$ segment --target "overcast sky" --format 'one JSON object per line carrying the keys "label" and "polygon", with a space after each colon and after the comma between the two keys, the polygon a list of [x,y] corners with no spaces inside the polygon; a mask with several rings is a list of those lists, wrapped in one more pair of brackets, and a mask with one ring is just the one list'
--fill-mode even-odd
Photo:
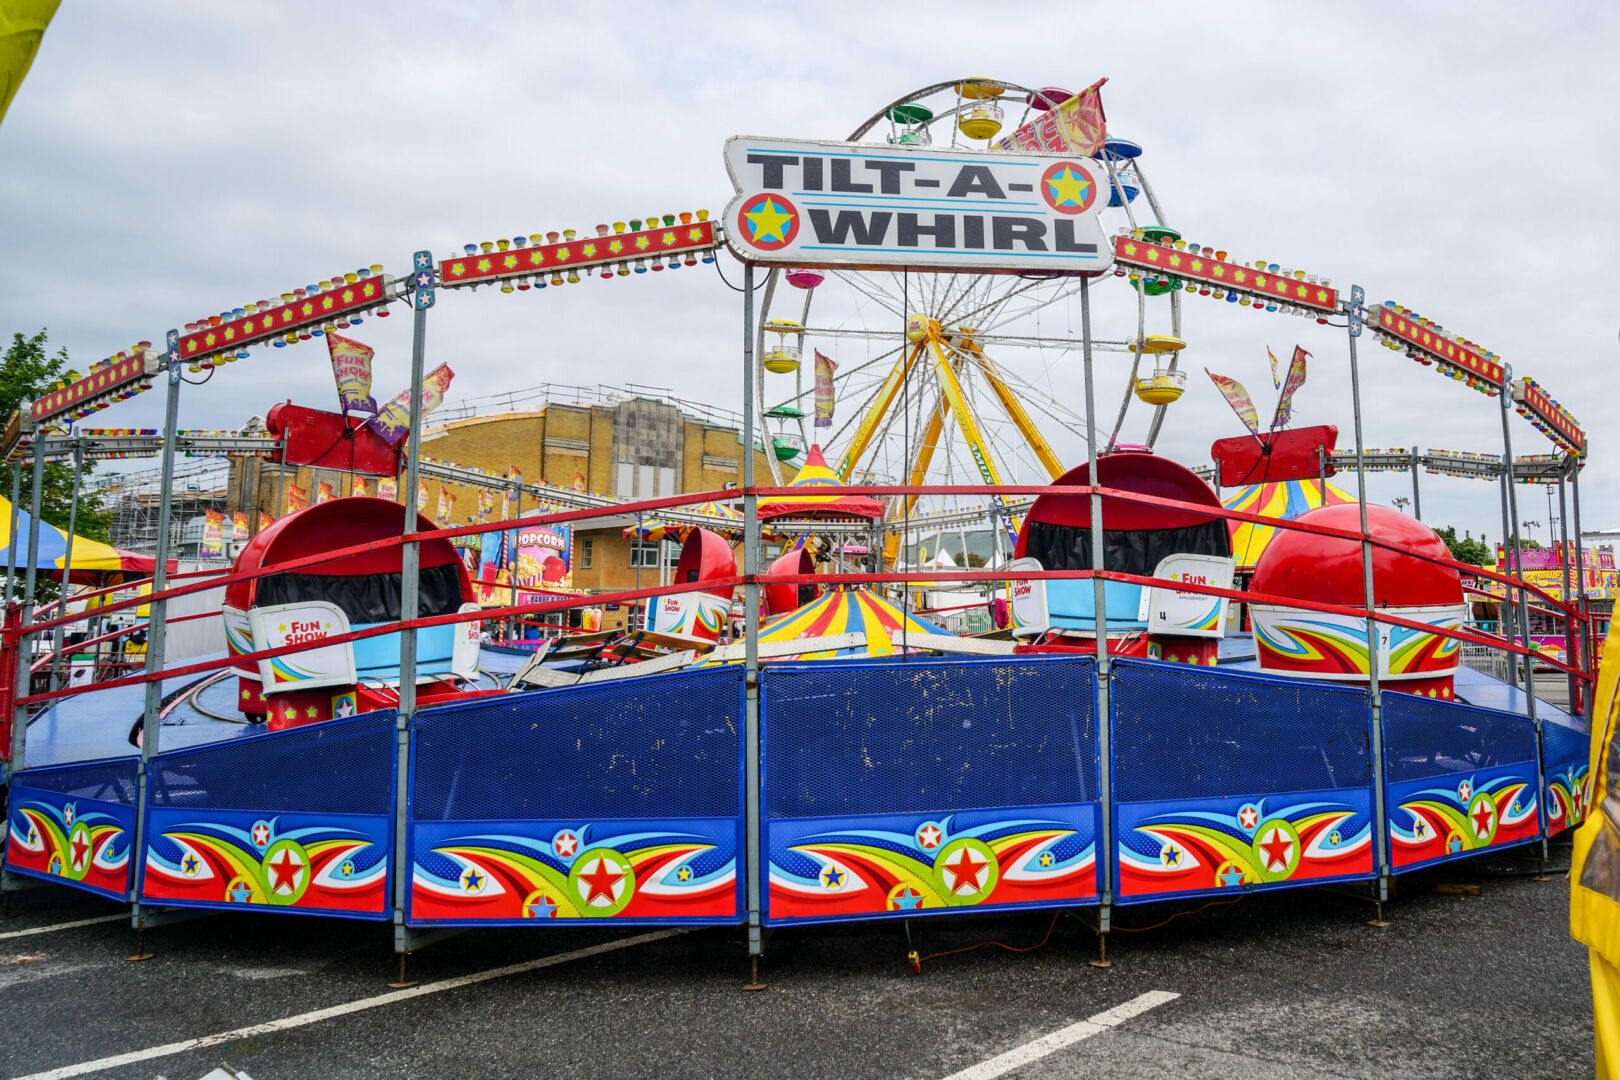
{"label": "overcast sky", "polygon": [[[914,88],[967,74],[1079,89],[1103,75],[1110,131],[1144,144],[1144,165],[1171,221],[1193,240],[1366,286],[1370,300],[1394,299],[1489,347],[1566,403],[1591,435],[1593,455],[1582,480],[1585,527],[1620,527],[1615,378],[1620,318],[1612,252],[1620,238],[1617,9],[1613,4],[1017,4],[820,4],[254,3],[243,0],[66,0],[0,131],[0,332],[48,330],[80,366],[176,325],[373,262],[403,274],[415,248],[449,255],[466,242],[723,205],[731,194],[720,152],[731,133],[838,139],[883,104]],[[707,268],[507,295],[489,289],[444,295],[429,324],[429,361],[456,368],[450,399],[547,383],[646,384],[740,409],[740,304]],[[1173,407],[1159,448],[1188,463],[1207,462],[1210,441],[1243,430],[1200,371],[1204,366],[1245,381],[1266,413],[1272,396],[1265,354],[1302,344],[1315,355],[1295,424],[1336,423],[1353,444],[1344,332],[1195,297],[1186,298],[1189,392]],[[1385,349],[1361,351],[1367,445],[1500,450],[1495,403]],[[229,428],[280,399],[331,408],[331,371],[319,342],[255,353],[185,396],[182,427]],[[1495,489],[1484,483],[1423,476],[1424,519],[1500,535]],[[409,319],[401,313],[356,333],[379,350],[376,391],[392,395],[408,372]],[[1098,291],[1098,336],[1123,338],[1135,330],[1124,284],[1109,278]],[[97,414],[98,426],[157,426],[160,393]],[[1117,402],[1128,360],[1101,356],[1099,402]],[[1041,375],[1058,397],[1079,395],[1078,359]],[[1515,450],[1540,453],[1549,444],[1515,416]],[[1370,478],[1377,501],[1409,492],[1405,475]],[[1547,522],[1545,495],[1524,488],[1519,517]],[[1066,462],[1084,459],[1080,441],[1055,439]],[[1124,437],[1140,437],[1146,410],[1136,411]]]}

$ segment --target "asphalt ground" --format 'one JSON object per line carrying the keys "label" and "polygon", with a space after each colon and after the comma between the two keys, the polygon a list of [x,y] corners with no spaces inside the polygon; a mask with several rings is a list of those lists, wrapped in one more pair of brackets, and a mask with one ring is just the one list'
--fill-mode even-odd
{"label": "asphalt ground", "polygon": [[[748,969],[737,929],[666,933],[571,928],[466,932],[411,957],[418,996],[400,997],[385,986],[396,973],[389,928],[356,922],[223,914],[147,932],[150,961],[126,963],[135,935],[119,920],[18,937],[20,931],[120,913],[118,907],[53,886],[13,895],[13,917],[0,923],[0,1075],[193,1080],[224,1062],[260,1080],[379,1077],[945,1078],[1196,1077],[1575,1077],[1592,1075],[1591,1014],[1585,950],[1567,936],[1567,881],[1531,881],[1534,863],[1498,854],[1403,878],[1383,929],[1367,925],[1375,910],[1365,898],[1318,889],[1252,895],[1133,934],[1197,903],[1120,909],[1108,947],[1112,968],[1096,968],[1097,936],[1072,914],[928,919],[900,922],[788,929],[770,935],[761,992],[744,992]],[[214,1045],[74,1071],[68,1067],[298,1017],[297,1026],[229,1036]],[[925,960],[916,975],[905,959],[911,947],[925,955],[992,940],[1028,947],[1052,928],[1044,947],[1020,955],[989,947]],[[370,1007],[311,1021],[309,1012],[356,1003]],[[1480,885],[1479,896],[1435,893],[1435,885]],[[1554,865],[1567,865],[1568,848],[1554,849]]]}

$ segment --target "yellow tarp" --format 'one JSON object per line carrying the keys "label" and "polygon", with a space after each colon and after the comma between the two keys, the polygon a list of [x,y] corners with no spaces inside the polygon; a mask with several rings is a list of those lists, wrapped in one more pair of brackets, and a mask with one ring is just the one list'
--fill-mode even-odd
{"label": "yellow tarp", "polygon": [[59,5],[60,0],[5,0],[0,6],[0,121],[2,121],[37,52],[44,33]]}
{"label": "yellow tarp", "polygon": [[1611,775],[1611,744],[1616,736],[1616,716],[1620,709],[1617,686],[1620,682],[1620,629],[1612,624],[1604,650],[1594,699],[1588,804],[1594,809],[1575,834],[1572,866],[1570,923],[1572,935],[1590,948],[1596,1048],[1596,1076],[1620,1078],[1620,776]]}

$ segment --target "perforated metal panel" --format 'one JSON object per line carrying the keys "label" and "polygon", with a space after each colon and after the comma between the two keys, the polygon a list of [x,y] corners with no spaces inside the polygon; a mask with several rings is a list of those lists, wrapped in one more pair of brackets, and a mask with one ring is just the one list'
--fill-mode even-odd
{"label": "perforated metal panel", "polygon": [[763,672],[765,801],[768,818],[846,816],[1080,803],[1096,799],[1094,664],[1089,658],[1066,658],[941,662],[863,662],[772,667]]}
{"label": "perforated metal panel", "polygon": [[1535,729],[1527,718],[1466,705],[1407,694],[1385,692],[1382,696],[1387,784],[1535,760]]}
{"label": "perforated metal panel", "polygon": [[418,821],[485,820],[548,818],[666,818],[735,816],[740,806],[741,668],[732,667],[639,678],[597,685],[527,693],[427,710],[416,717],[411,816]]}
{"label": "perforated metal panel", "polygon": [[1543,741],[1544,765],[1550,770],[1553,766],[1588,761],[1590,756],[1590,736],[1584,722],[1580,721],[1566,722],[1554,719],[1546,719],[1543,723]]}
{"label": "perforated metal panel", "polygon": [[1363,691],[1308,684],[1265,676],[1135,660],[1116,660],[1112,685],[1114,797],[1119,802],[1174,800],[1364,787],[1371,784],[1370,711]]}
{"label": "perforated metal panel", "polygon": [[16,787],[80,798],[89,798],[122,806],[134,806],[136,797],[136,762],[132,757],[76,765],[21,770],[12,779]]}
{"label": "perforated metal panel", "polygon": [[270,813],[383,814],[392,813],[396,718],[393,710],[383,710],[352,718],[241,738],[230,742],[156,755],[151,764],[149,799],[153,807],[224,809]]}

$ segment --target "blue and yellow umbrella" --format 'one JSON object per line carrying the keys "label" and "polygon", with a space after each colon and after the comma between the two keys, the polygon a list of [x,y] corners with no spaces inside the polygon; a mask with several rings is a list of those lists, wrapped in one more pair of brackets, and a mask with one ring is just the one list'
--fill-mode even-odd
{"label": "blue and yellow umbrella", "polygon": [[[1291,520],[1321,506],[1355,502],[1356,500],[1331,484],[1316,480],[1266,483],[1236,488],[1221,500],[1226,509],[1286,520]],[[1239,571],[1253,571],[1261,554],[1280,530],[1274,527],[1245,522],[1230,521],[1232,553]]]}
{"label": "blue and yellow umbrella", "polygon": [[[155,559],[121,550],[104,543],[75,535],[72,539],[72,560],[70,582],[77,584],[100,584],[108,574],[122,573],[128,579],[150,576],[155,568]],[[28,544],[32,518],[26,510],[18,509],[16,536],[11,536],[12,507],[10,501],[0,496],[0,563],[11,559],[10,546],[14,541],[17,546],[15,561],[18,572],[26,571]],[[39,536],[36,569],[47,574],[63,569],[69,548],[68,534],[62,528],[42,523]]]}

